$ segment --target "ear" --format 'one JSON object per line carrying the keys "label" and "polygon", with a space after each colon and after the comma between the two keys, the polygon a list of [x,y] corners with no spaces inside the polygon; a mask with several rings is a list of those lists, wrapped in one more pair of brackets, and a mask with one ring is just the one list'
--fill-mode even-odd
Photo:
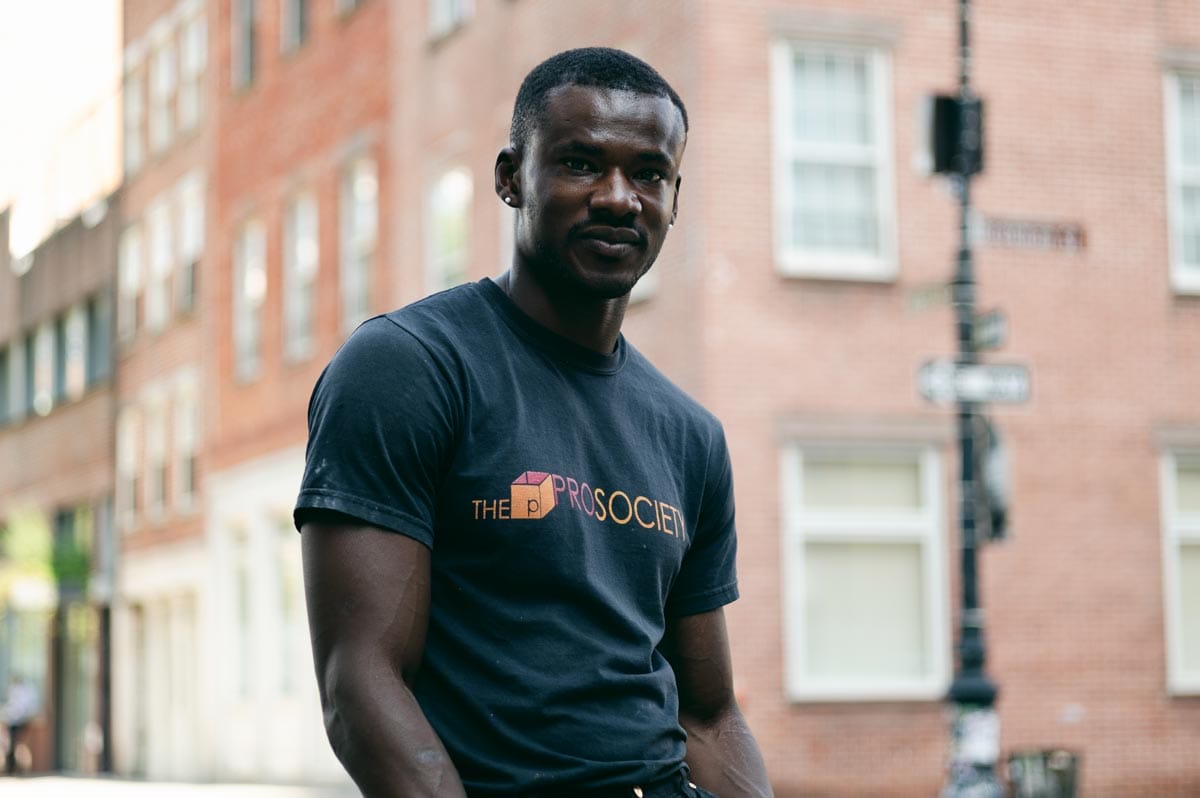
{"label": "ear", "polygon": [[674,188],[673,202],[670,220],[670,226],[675,223],[678,211],[678,205],[679,193],[682,179],[681,175],[677,175]]}
{"label": "ear", "polygon": [[502,149],[497,156],[494,169],[495,190],[500,199],[511,207],[516,208],[520,207],[522,201],[521,196],[519,172],[521,158],[519,154],[510,146]]}

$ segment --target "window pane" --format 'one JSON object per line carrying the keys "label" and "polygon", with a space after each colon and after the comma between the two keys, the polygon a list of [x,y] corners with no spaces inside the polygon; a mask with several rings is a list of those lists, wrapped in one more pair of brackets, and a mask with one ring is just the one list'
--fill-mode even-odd
{"label": "window pane", "polygon": [[1179,102],[1179,119],[1180,161],[1184,167],[1200,167],[1200,79],[1181,76],[1179,80],[1180,93]]}
{"label": "window pane", "polygon": [[794,134],[798,142],[813,143],[870,145],[873,140],[873,121],[871,113],[871,95],[874,90],[866,53],[801,51],[795,54],[793,65],[793,104]]}
{"label": "window pane", "polygon": [[1200,545],[1194,544],[1180,545],[1179,557],[1180,569],[1180,619],[1182,662],[1183,670],[1189,674],[1200,674]]}
{"label": "window pane", "polygon": [[798,162],[793,167],[794,193],[793,244],[801,249],[877,253],[879,240],[876,196],[876,176],[874,167]]}
{"label": "window pane", "polygon": [[1182,258],[1186,264],[1200,265],[1200,187],[1183,185],[1182,190],[1182,217],[1180,221],[1180,230]]}
{"label": "window pane", "polygon": [[826,460],[806,458],[803,467],[803,501],[806,509],[836,509],[859,510],[882,509],[919,509],[921,502],[920,468],[916,461],[889,462],[885,461]]}
{"label": "window pane", "polygon": [[469,219],[473,188],[470,173],[464,169],[455,169],[442,176],[433,187],[430,198],[429,264],[430,276],[429,290],[435,291],[454,286],[465,281],[467,276],[468,258]]}
{"label": "window pane", "polygon": [[288,206],[284,227],[284,294],[285,354],[292,359],[306,357],[311,351],[316,276],[319,266],[318,227],[317,206],[314,195],[304,194],[294,199]]}
{"label": "window pane", "polygon": [[928,675],[930,666],[926,658],[925,597],[923,585],[921,552],[919,544],[844,544],[810,543],[805,546],[806,578],[805,650],[808,675],[839,679],[859,677],[918,677]]}
{"label": "window pane", "polygon": [[1178,465],[1176,483],[1176,495],[1177,511],[1191,513],[1200,513],[1200,464],[1182,463]]}

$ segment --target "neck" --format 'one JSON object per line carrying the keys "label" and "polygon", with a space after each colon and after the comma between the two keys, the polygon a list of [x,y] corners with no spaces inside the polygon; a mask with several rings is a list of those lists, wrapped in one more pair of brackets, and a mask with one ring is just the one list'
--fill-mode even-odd
{"label": "neck", "polygon": [[562,292],[550,292],[531,274],[514,264],[513,268],[501,275],[496,281],[518,308],[540,324],[559,335],[584,347],[605,355],[611,354],[615,349],[628,300],[628,295],[612,299],[600,299]]}

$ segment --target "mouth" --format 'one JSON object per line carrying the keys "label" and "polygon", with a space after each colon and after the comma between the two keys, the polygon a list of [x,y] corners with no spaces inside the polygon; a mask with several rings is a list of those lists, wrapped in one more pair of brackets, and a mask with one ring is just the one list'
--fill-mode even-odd
{"label": "mouth", "polygon": [[636,249],[640,249],[644,244],[644,238],[635,228],[602,226],[592,226],[584,229],[578,233],[577,237],[584,248],[602,257],[615,259],[623,257]]}

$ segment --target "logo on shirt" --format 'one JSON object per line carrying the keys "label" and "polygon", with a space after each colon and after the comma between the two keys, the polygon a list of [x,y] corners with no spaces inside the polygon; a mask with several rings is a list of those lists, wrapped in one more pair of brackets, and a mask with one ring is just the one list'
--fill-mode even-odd
{"label": "logo on shirt", "polygon": [[510,494],[508,499],[472,499],[474,520],[522,520],[543,518],[559,506],[585,514],[596,521],[624,526],[635,524],[643,529],[661,532],[682,540],[686,540],[686,524],[679,509],[665,502],[642,495],[631,495],[625,491],[592,487],[587,482],[543,471],[525,471],[510,484]]}

